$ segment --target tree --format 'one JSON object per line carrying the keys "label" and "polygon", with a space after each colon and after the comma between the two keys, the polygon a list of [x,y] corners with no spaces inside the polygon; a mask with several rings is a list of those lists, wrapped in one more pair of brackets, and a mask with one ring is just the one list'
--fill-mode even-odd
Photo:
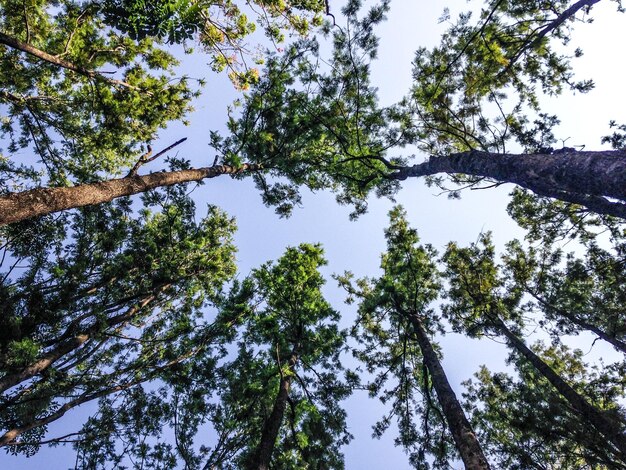
{"label": "tree", "polygon": [[[369,388],[371,395],[380,394],[382,402],[392,401],[392,411],[375,427],[375,435],[379,436],[389,427],[392,416],[398,415],[400,437],[396,442],[410,450],[410,459],[413,466],[420,468],[427,466],[426,454],[433,455],[435,468],[448,468],[452,453],[447,441],[451,435],[459,455],[468,469],[489,469],[489,465],[442,367],[436,345],[431,338],[435,331],[442,329],[440,319],[428,305],[436,299],[441,287],[435,258],[436,254],[430,246],[420,247],[417,232],[408,226],[404,209],[397,207],[390,212],[390,225],[386,230],[387,252],[383,254],[381,264],[384,274],[381,278],[359,280],[354,287],[349,274],[339,279],[350,295],[350,299],[359,298],[359,314],[355,328],[357,342],[363,346],[356,356],[367,365],[368,373],[377,373]],[[393,375],[397,382],[395,388],[382,389]],[[414,413],[422,419],[421,432],[416,428]],[[430,394],[432,389],[437,393],[438,403],[434,403]],[[417,394],[422,395],[420,404]]]}
{"label": "tree", "polygon": [[512,243],[504,260],[505,268],[512,274],[522,290],[531,296],[544,316],[546,321],[554,324],[555,335],[564,334],[577,334],[584,331],[590,331],[599,338],[609,343],[617,350],[626,354],[625,328],[621,314],[625,300],[623,288],[626,282],[623,276],[624,252],[624,243],[623,234],[616,230],[611,237],[611,250],[604,249],[597,239],[587,241],[583,257],[578,257],[573,253],[563,254],[561,249],[549,244],[524,250],[520,243]]}
{"label": "tree", "polygon": [[[367,195],[373,191],[380,195],[394,194],[403,179],[428,176],[427,183],[443,185],[443,181],[433,176],[443,173],[453,174],[452,182],[474,185],[510,182],[531,190],[536,194],[582,205],[595,212],[625,218],[624,187],[626,156],[623,150],[577,151],[573,148],[554,149],[554,128],[559,119],[540,112],[537,85],[548,93],[560,93],[567,85],[583,93],[591,88],[591,82],[573,83],[569,57],[555,52],[549,36],[566,42],[570,36],[570,24],[597,2],[516,5],[509,2],[495,1],[482,13],[480,25],[471,26],[469,14],[462,17],[442,39],[442,46],[431,51],[419,50],[415,62],[415,85],[409,97],[396,105],[384,108],[377,105],[376,92],[368,80],[369,61],[376,55],[376,41],[371,28],[384,17],[386,3],[361,20],[350,19],[350,28],[335,33],[332,69],[326,73],[299,61],[289,68],[281,67],[253,90],[238,121],[231,124],[231,134],[222,144],[222,154],[235,153],[243,162],[260,163],[272,174],[288,178],[292,185],[281,183],[274,187],[284,205],[288,195],[297,203],[297,185],[304,184],[315,189],[329,188],[339,192],[338,201],[355,204],[357,214],[363,210]],[[409,159],[398,155],[395,150],[406,145],[415,145],[430,157],[427,161],[410,165]],[[491,120],[484,110],[487,103],[494,103],[501,113]],[[505,89],[511,91],[512,110],[504,112]],[[514,143],[522,147],[523,153],[507,153],[507,146]],[[269,187],[262,174],[253,176],[262,189]],[[618,147],[622,141],[618,133],[609,139]],[[354,14],[357,5],[349,4],[344,12]]]}
{"label": "tree", "polygon": [[255,270],[240,286],[234,305],[249,312],[238,340],[238,353],[235,360],[224,365],[221,375],[220,403],[216,407],[213,422],[220,439],[207,463],[207,467],[260,469],[275,468],[343,468],[343,457],[339,448],[351,439],[346,427],[345,414],[338,403],[350,394],[349,384],[340,378],[343,371],[340,355],[345,346],[345,332],[338,328],[339,313],[328,304],[320,290],[325,281],[318,269],[326,263],[319,245],[303,244],[296,248],[288,248],[282,257]]}
{"label": "tree", "polygon": [[[303,185],[315,190],[328,188],[338,193],[338,201],[355,205],[355,215],[365,211],[367,194],[392,195],[406,178],[425,177],[430,184],[444,184],[436,175],[444,173],[453,174],[452,182],[472,184],[512,182],[537,194],[581,205],[594,212],[624,218],[626,159],[623,150],[577,151],[572,148],[555,149],[550,146],[556,141],[553,130],[559,119],[540,113],[536,84],[546,92],[559,93],[567,86],[582,92],[591,89],[591,82],[573,82],[569,57],[555,52],[549,39],[568,41],[572,24],[597,1],[582,1],[572,4],[518,6],[496,0],[483,12],[480,25],[471,26],[469,16],[463,16],[442,39],[442,46],[431,51],[419,50],[415,64],[416,83],[409,97],[399,104],[384,108],[377,104],[376,91],[369,82],[369,62],[375,58],[377,41],[372,29],[384,18],[388,5],[384,3],[358,18],[359,2],[351,2],[342,10],[348,18],[348,27],[333,29],[334,50],[328,69],[320,64],[317,41],[303,39],[280,56],[269,57],[264,76],[244,98],[241,112],[230,120],[230,136],[213,138],[221,157],[220,163],[235,168],[225,172],[220,166],[156,183],[196,180],[214,175],[255,168],[250,174],[262,192],[264,202],[276,206],[280,214],[287,214],[299,200],[298,188]],[[55,199],[65,199],[60,190],[8,195],[1,200],[5,221],[15,208],[25,206],[23,218],[42,213],[29,211],[28,206],[40,200],[55,210],[103,201],[142,190],[141,181],[124,180],[125,191],[104,193],[101,198],[59,204]],[[416,145],[430,157],[427,161],[410,165],[409,158],[386,155],[406,145]],[[489,120],[482,108],[493,101],[503,110],[501,116]],[[504,89],[514,90],[516,103],[509,112],[503,111]],[[523,148],[523,153],[508,153],[505,148],[512,140]],[[619,147],[619,132],[609,140]],[[78,187],[75,192],[89,192],[93,187]]]}
{"label": "tree", "polygon": [[[208,216],[198,223],[194,222],[194,206],[180,189],[167,195],[151,194],[151,204],[164,206],[157,214],[145,209],[137,220],[132,218],[127,202],[114,206],[107,205],[89,209],[66,218],[63,229],[53,236],[44,234],[49,250],[33,250],[31,240],[43,236],[39,233],[18,231],[5,247],[14,261],[4,275],[0,292],[3,308],[0,353],[2,399],[0,415],[3,432],[0,442],[12,452],[34,453],[42,443],[64,442],[65,437],[44,438],[48,424],[59,419],[72,409],[92,400],[102,399],[112,407],[115,402],[111,397],[140,397],[146,394],[143,385],[161,380],[172,387],[194,371],[186,366],[195,355],[215,353],[215,363],[221,355],[219,345],[228,334],[229,325],[237,318],[204,318],[201,311],[216,302],[223,285],[234,273],[233,221],[215,208],[210,208]],[[210,361],[206,361],[206,373],[210,375]],[[71,435],[79,440],[84,432]]]}
{"label": "tree", "polygon": [[[554,390],[548,381],[527,361],[518,355],[512,353],[507,361],[515,366],[518,379],[507,373],[492,373],[483,366],[474,379],[466,383],[465,403],[471,411],[471,418],[489,453],[501,468],[519,469],[572,468],[616,469],[625,467],[623,460],[616,456],[611,446],[607,446],[606,439],[587,424]],[[583,363],[581,350],[570,350],[564,346],[545,346],[539,343],[532,348],[557,373],[565,377],[596,406],[606,410],[616,406],[619,399],[623,396],[620,366],[600,371]]]}
{"label": "tree", "polygon": [[[229,69],[232,80],[242,89],[258,78],[258,70],[244,64],[250,55],[245,42],[256,25],[232,2],[151,1],[113,0],[101,2],[79,2],[69,0],[61,2],[4,2],[0,10],[3,28],[0,32],[0,73],[3,85],[0,95],[3,118],[0,132],[7,154],[0,160],[1,194],[37,187],[66,187],[106,180],[124,173],[130,168],[133,176],[139,166],[147,161],[158,130],[173,121],[185,120],[200,92],[188,77],[176,75],[179,62],[163,43],[182,44],[186,52],[191,52],[190,41],[198,44],[208,55],[216,70]],[[288,30],[304,36],[314,24],[319,24],[325,4],[318,0],[249,3],[259,15],[257,19],[274,42],[279,42]],[[25,162],[18,154],[25,148],[32,157]]]}
{"label": "tree", "polygon": [[473,244],[467,248],[458,248],[454,243],[450,243],[443,259],[446,265],[446,275],[451,285],[447,293],[450,302],[443,308],[447,318],[456,330],[464,332],[469,336],[494,334],[503,337],[509,347],[536,369],[584,420],[592,425],[614,447],[614,451],[621,461],[626,460],[626,435],[624,431],[626,422],[623,410],[618,407],[603,410],[594,405],[528,347],[520,337],[519,331],[523,325],[523,314],[525,310],[521,304],[524,291],[501,275],[494,261],[494,248],[490,241],[489,235],[481,235],[480,244]]}

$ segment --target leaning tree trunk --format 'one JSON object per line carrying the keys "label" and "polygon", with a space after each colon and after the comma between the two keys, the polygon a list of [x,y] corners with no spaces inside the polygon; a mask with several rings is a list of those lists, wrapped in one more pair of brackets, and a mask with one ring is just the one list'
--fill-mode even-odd
{"label": "leaning tree trunk", "polygon": [[[262,432],[260,443],[256,450],[254,460],[250,462],[249,470],[268,470],[270,462],[282,423],[288,399],[292,375],[284,376],[281,371],[281,376],[278,393],[274,403],[272,411],[265,423]],[[290,372],[294,369],[298,359],[297,353],[298,345],[293,348],[288,364],[288,368]]]}
{"label": "leaning tree trunk", "polygon": [[579,413],[582,418],[593,425],[602,435],[618,449],[622,457],[626,459],[626,435],[620,423],[614,420],[592,405],[557,374],[538,356],[531,350],[526,345],[520,338],[508,329],[502,320],[496,319],[493,324],[505,337],[508,344],[530,362],[551,384],[567,401],[574,410]]}
{"label": "leaning tree trunk", "polygon": [[575,315],[554,306],[548,302],[532,290],[526,289],[534,299],[535,298],[545,309],[550,310],[559,316],[564,318],[583,329],[590,331],[596,335],[601,339],[609,343],[617,350],[625,354],[626,354],[626,343],[622,341],[614,336],[612,336],[594,324],[587,322],[579,318]]}
{"label": "leaning tree trunk", "polygon": [[[465,152],[438,157],[432,157],[424,163],[402,168],[389,176],[393,179],[402,180],[412,177],[428,176],[440,173],[463,174],[480,177],[485,177],[504,183],[513,183],[530,190],[541,196],[556,198],[568,202],[583,205],[596,212],[626,219],[626,150],[598,151],[578,151],[567,149],[550,153],[520,154],[501,154],[478,151]],[[607,198],[618,199],[613,201]]]}
{"label": "leaning tree trunk", "polygon": [[18,193],[10,193],[0,197],[0,226],[11,223],[64,210],[107,202],[120,197],[141,193],[156,188],[211,178],[227,174],[233,175],[261,169],[260,165],[252,164],[244,164],[238,167],[227,165],[218,165],[203,168],[154,173],[142,176],[136,175],[89,184],[85,184],[71,187],[45,188],[38,188]]}
{"label": "leaning tree trunk", "polygon": [[425,362],[432,379],[440,403],[447,422],[462,460],[467,470],[484,470],[490,468],[475,434],[460,405],[447,379],[445,372],[417,315],[411,313],[408,317],[412,324]]}
{"label": "leaning tree trunk", "polygon": [[579,319],[574,316],[572,317],[566,317],[573,323],[577,325],[586,330],[590,331],[596,335],[601,339],[607,342],[613,346],[617,350],[625,354],[626,354],[626,343],[618,339],[614,336],[612,336],[596,326],[592,324]]}

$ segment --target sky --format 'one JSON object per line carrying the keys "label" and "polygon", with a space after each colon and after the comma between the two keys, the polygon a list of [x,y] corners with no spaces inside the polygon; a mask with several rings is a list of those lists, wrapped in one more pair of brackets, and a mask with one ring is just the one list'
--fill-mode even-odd
{"label": "sky", "polygon": [[[354,319],[354,308],[343,305],[344,295],[329,276],[349,270],[359,277],[379,274],[380,253],[386,248],[383,233],[388,221],[387,213],[393,205],[389,200],[371,199],[368,213],[353,222],[348,219],[349,208],[338,206],[331,194],[305,192],[302,207],[297,208],[290,219],[279,219],[271,209],[264,206],[251,181],[216,178],[194,190],[199,218],[206,204],[216,204],[237,219],[239,229],[236,236],[237,258],[241,278],[261,263],[280,257],[287,246],[295,246],[303,242],[323,243],[329,263],[323,270],[328,280],[324,290],[329,301],[341,312],[346,326]],[[597,87],[588,94],[544,99],[544,109],[559,115],[562,120],[560,136],[568,139],[566,146],[585,145],[588,150],[600,149],[600,136],[608,133],[608,120],[626,121],[626,98],[623,85],[624,64],[619,55],[620,45],[625,44],[626,17],[615,12],[615,3],[604,1],[594,8],[595,23],[578,25],[573,35],[572,48],[580,46],[586,54],[574,62],[578,78],[594,78]],[[404,182],[396,200],[407,209],[409,223],[417,229],[423,242],[431,244],[441,252],[450,240],[463,245],[476,241],[481,232],[493,231],[495,245],[500,248],[509,240],[524,234],[505,213],[511,185],[504,185],[494,189],[463,192],[461,200],[451,200],[413,178]],[[413,0],[393,0],[387,22],[377,30],[381,40],[378,60],[372,67],[372,83],[378,87],[382,104],[391,104],[405,94],[411,83],[411,60],[417,46],[435,46],[447,25],[437,23],[444,7],[449,7],[453,18],[459,12],[480,5],[475,1],[417,2]],[[211,74],[188,127],[173,124],[154,145],[155,152],[184,136],[189,139],[177,150],[195,166],[208,166],[215,155],[208,146],[210,130],[223,130],[227,107],[237,96],[226,76]],[[350,431],[356,438],[345,450],[346,469],[409,469],[406,457],[401,449],[392,447],[393,433],[378,441],[371,439],[371,427],[383,413],[380,403],[357,394],[346,403]],[[495,370],[502,370],[507,352],[502,345],[490,340],[469,340],[452,334],[438,339],[444,354],[443,365],[454,388],[460,393],[460,382],[471,377],[481,363]],[[0,455],[0,469],[45,468],[49,470],[64,469],[73,466],[73,451],[56,448],[41,452],[31,459]],[[189,76],[207,76],[208,66],[196,58],[188,58],[184,65]],[[58,423],[63,430],[81,421],[84,411],[79,410]],[[608,356],[612,351],[596,345],[589,357]],[[591,338],[579,339],[579,345],[586,353],[591,347]],[[340,23],[338,12],[331,1],[331,9]],[[156,161],[152,169],[159,169]]]}

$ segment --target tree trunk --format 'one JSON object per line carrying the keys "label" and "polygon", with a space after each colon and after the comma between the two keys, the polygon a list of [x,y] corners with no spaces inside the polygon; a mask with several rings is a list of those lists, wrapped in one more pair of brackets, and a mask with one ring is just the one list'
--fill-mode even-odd
{"label": "tree trunk", "polygon": [[500,319],[494,320],[494,325],[506,338],[508,344],[530,362],[552,385],[568,402],[572,408],[578,412],[583,419],[590,423],[610,442],[618,449],[622,457],[626,459],[626,437],[622,426],[606,414],[590,404],[556,373],[539,357],[531,350],[513,332],[512,333]]}
{"label": "tree trunk", "polygon": [[142,176],[135,175],[106,181],[69,187],[47,188],[38,188],[18,193],[10,193],[0,197],[0,226],[11,223],[64,210],[107,202],[120,197],[141,193],[154,188],[169,186],[181,183],[201,180],[227,174],[233,175],[261,169],[260,165],[252,164],[244,164],[238,167],[227,165],[220,165],[195,169],[153,173]]}
{"label": "tree trunk", "polygon": [[626,343],[618,339],[614,336],[608,334],[596,326],[592,324],[588,323],[573,316],[574,317],[566,317],[575,324],[586,330],[590,331],[595,334],[601,339],[609,343],[617,350],[625,354],[626,354]]}
{"label": "tree trunk", "polygon": [[[273,406],[272,412],[265,422],[261,437],[261,440],[255,454],[255,458],[251,463],[250,470],[268,470],[271,458],[283,419],[289,393],[291,382],[291,375],[285,376],[281,372],[281,378],[278,393]],[[294,369],[298,359],[297,353],[298,345],[293,348],[288,365],[290,372]]]}
{"label": "tree trunk", "polygon": [[467,470],[484,470],[490,468],[474,432],[461,407],[449,383],[445,372],[419,319],[416,314],[409,314],[408,317],[412,324],[425,362],[432,379],[440,403],[447,422],[462,460]]}
{"label": "tree trunk", "polygon": [[[393,179],[404,180],[408,178],[432,175],[440,173],[463,174],[480,177],[486,177],[504,183],[513,183],[530,190],[541,196],[550,197],[586,206],[593,211],[626,219],[626,150],[600,151],[582,151],[568,150],[563,152],[528,154],[501,154],[478,151],[465,152],[438,157],[432,157],[426,162],[403,168],[389,176]],[[606,198],[616,199],[622,202],[615,202]]]}
{"label": "tree trunk", "polygon": [[527,287],[526,291],[541,304],[544,308],[552,311],[556,314],[564,318],[583,329],[590,331],[595,334],[601,339],[609,343],[617,350],[625,354],[626,354],[626,343],[607,333],[598,327],[579,318],[574,314],[572,314],[554,306],[538,294]]}

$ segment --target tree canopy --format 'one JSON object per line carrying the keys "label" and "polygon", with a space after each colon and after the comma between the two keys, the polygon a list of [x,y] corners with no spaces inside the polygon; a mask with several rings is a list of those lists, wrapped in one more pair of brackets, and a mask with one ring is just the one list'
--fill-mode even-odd
{"label": "tree canopy", "polygon": [[[564,146],[558,118],[544,109],[544,97],[593,92],[594,77],[578,77],[574,66],[584,50],[573,46],[577,26],[592,21],[598,0],[514,2],[494,0],[454,18],[446,8],[439,21],[448,25],[437,45],[414,52],[412,84],[399,102],[382,104],[372,70],[378,57],[377,30],[390,11],[390,1],[363,6],[359,0],[348,0],[342,8],[321,0],[256,0],[252,2],[185,0],[0,1],[0,444],[11,458],[28,458],[59,446],[72,447],[76,468],[295,469],[341,469],[355,430],[350,425],[350,403],[357,399],[361,414],[371,415],[373,439],[391,434],[413,468],[533,468],[626,469],[626,415],[624,397],[626,275],[626,126],[611,120],[602,147]],[[346,270],[327,285],[328,263],[320,243],[297,243],[253,266],[237,256],[235,220],[215,204],[198,204],[206,179],[218,188],[227,175],[243,188],[247,179],[280,217],[289,217],[311,192],[329,192],[357,218],[365,214],[373,196],[392,199],[416,177],[456,199],[468,188],[485,189],[513,182],[507,211],[524,235],[498,247],[489,231],[471,235],[475,242],[421,243],[408,206],[391,209],[378,272],[352,275],[360,253],[345,253]],[[194,119],[194,107],[225,71],[237,98],[222,116],[223,128],[203,131],[213,156],[167,156],[188,140],[163,141],[163,128]],[[473,369],[462,353],[447,346],[451,338],[500,342],[508,357],[505,370]],[[606,360],[589,361],[575,343],[605,346]],[[202,77],[187,76],[188,60],[206,62]],[[347,306],[334,305],[337,286],[347,294]],[[380,414],[366,411],[373,398],[380,402]],[[259,241],[254,248],[260,256],[270,249]],[[161,171],[144,171],[155,159]],[[267,212],[263,224],[279,223]],[[621,14],[620,0],[608,3]]]}

